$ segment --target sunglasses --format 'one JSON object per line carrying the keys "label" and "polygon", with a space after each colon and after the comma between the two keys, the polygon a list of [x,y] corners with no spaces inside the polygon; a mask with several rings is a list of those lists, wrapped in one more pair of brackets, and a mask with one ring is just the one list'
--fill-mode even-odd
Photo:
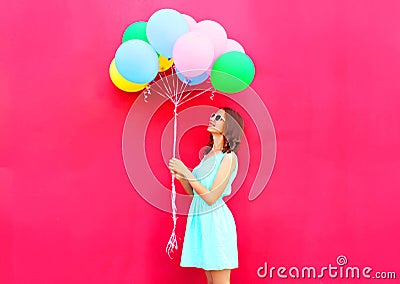
{"label": "sunglasses", "polygon": [[219,114],[212,113],[210,117],[211,118],[215,117],[215,120],[218,121],[222,120],[225,121],[225,118]]}

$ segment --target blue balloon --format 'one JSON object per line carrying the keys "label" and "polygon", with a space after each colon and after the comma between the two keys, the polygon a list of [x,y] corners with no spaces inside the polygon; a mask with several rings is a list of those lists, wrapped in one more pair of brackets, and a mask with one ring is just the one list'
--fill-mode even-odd
{"label": "blue balloon", "polygon": [[158,56],[154,49],[149,44],[144,41],[136,39],[132,39],[134,40],[129,40],[120,45],[116,52],[115,59],[115,64],[117,69],[121,76],[131,82],[139,84],[143,84],[147,83],[151,81],[157,76],[159,68],[159,63]]}
{"label": "blue balloon", "polygon": [[182,35],[189,32],[189,26],[185,18],[178,12],[172,9],[161,9],[156,12],[152,15],[148,21],[146,29],[147,38],[152,46],[158,53],[167,58],[171,58],[172,56],[173,47],[177,39]]}
{"label": "blue balloon", "polygon": [[205,72],[195,77],[190,78],[186,78],[183,73],[179,72],[175,67],[176,73],[177,75],[180,80],[185,83],[189,83],[187,84],[191,86],[197,85],[202,83],[208,79],[209,75],[207,72]]}

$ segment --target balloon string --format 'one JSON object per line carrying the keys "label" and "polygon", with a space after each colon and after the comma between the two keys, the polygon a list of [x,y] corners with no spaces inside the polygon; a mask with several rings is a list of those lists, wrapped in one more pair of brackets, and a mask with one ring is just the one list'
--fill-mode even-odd
{"label": "balloon string", "polygon": [[146,89],[144,93],[144,100],[146,103],[149,101],[147,100],[149,95],[151,94],[150,87],[148,84],[146,87]]}
{"label": "balloon string", "polygon": [[177,115],[178,117],[177,110],[177,105],[179,104],[175,103],[174,104],[174,133],[173,150],[173,157],[175,157],[176,153],[176,142],[177,136],[176,138],[177,134]]}
{"label": "balloon string", "polygon": [[210,96],[210,99],[213,100],[215,95],[215,90],[216,89],[212,90],[212,92]]}
{"label": "balloon string", "polygon": [[176,194],[174,181],[175,177],[175,174],[173,174],[172,177],[172,195],[171,199],[173,212],[173,217],[172,215],[174,225],[173,228],[170,238],[166,247],[166,251],[171,260],[172,259],[171,254],[175,248],[176,251],[178,248],[178,246],[175,232],[176,226],[176,222],[178,218],[177,216],[176,218],[176,211],[177,209],[175,203]]}
{"label": "balloon string", "polygon": [[180,103],[182,99],[183,94],[185,90],[188,85],[188,83],[185,79],[185,82],[183,82],[179,91],[179,94],[177,102]]}
{"label": "balloon string", "polygon": [[[171,101],[173,101],[172,96],[173,96],[173,92],[170,87],[170,83],[169,85],[168,80],[165,75],[163,79],[163,77],[164,76],[160,75],[161,82],[163,83],[165,91],[166,90],[169,94],[168,98],[169,97]],[[164,80],[165,77],[165,82]]]}
{"label": "balloon string", "polygon": [[182,104],[187,102],[205,93],[206,92],[211,90],[213,88],[211,87],[207,89],[202,91],[199,93],[189,98],[186,98],[193,92],[191,91],[183,97],[178,105],[179,107]]}
{"label": "balloon string", "polygon": [[[171,255],[170,254],[174,249],[178,249],[178,245],[177,243],[175,231],[176,227],[176,222],[178,217],[176,217],[176,213],[177,209],[175,202],[176,197],[175,182],[175,174],[172,174],[171,186],[172,188],[172,194],[171,199],[172,209],[173,217],[172,215],[174,226],[171,235],[166,247],[166,251],[169,257],[172,259]],[[177,125],[177,103],[174,103],[174,132],[173,153],[173,157],[175,157],[176,153],[176,147]]]}
{"label": "balloon string", "polygon": [[153,91],[154,91],[160,95],[161,96],[167,99],[172,100],[172,99],[168,94],[166,91],[165,95],[156,90],[153,89]]}

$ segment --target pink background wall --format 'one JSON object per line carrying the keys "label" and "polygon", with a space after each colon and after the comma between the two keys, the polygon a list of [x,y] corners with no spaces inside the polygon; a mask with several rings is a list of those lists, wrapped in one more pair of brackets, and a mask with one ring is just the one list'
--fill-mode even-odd
{"label": "pink background wall", "polygon": [[[238,39],[255,62],[257,75],[252,85],[267,106],[273,119],[277,138],[277,157],[274,171],[265,191],[254,202],[247,201],[248,190],[241,190],[228,203],[235,217],[238,228],[240,268],[233,271],[231,283],[302,283],[297,280],[259,279],[256,270],[266,261],[272,266],[335,265],[337,256],[344,254],[352,266],[370,266],[376,271],[394,271],[398,273],[399,232],[400,104],[400,3],[396,1],[214,1],[157,1],[147,0],[125,1],[7,1],[2,5],[0,23],[0,284],[179,283],[205,283],[205,277],[200,270],[179,267],[181,243],[173,261],[163,252],[171,230],[171,216],[146,203],[133,189],[125,171],[121,151],[122,131],[126,116],[137,95],[129,95],[116,89],[108,77],[108,67],[126,26],[135,21],[146,20],[156,10],[170,6],[199,20],[210,19],[219,21],[233,38]],[[178,218],[177,234],[183,239],[186,217]],[[322,283],[339,283],[343,280],[325,277]],[[248,179],[254,178],[254,167]]]}

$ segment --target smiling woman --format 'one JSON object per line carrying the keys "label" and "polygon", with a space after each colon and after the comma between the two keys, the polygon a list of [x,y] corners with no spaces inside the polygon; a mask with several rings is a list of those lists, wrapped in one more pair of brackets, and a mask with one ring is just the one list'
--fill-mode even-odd
{"label": "smiling woman", "polygon": [[219,284],[225,284],[230,282],[230,270],[238,267],[237,233],[234,217],[222,197],[231,194],[231,185],[238,171],[238,159],[236,154],[243,134],[243,118],[234,110],[224,106],[215,113],[211,114],[207,130],[211,134],[203,159],[191,172],[180,159],[172,158],[169,163],[170,172],[175,174],[187,193],[193,196],[187,221],[180,265],[184,267],[194,267],[204,269],[208,283]]}

